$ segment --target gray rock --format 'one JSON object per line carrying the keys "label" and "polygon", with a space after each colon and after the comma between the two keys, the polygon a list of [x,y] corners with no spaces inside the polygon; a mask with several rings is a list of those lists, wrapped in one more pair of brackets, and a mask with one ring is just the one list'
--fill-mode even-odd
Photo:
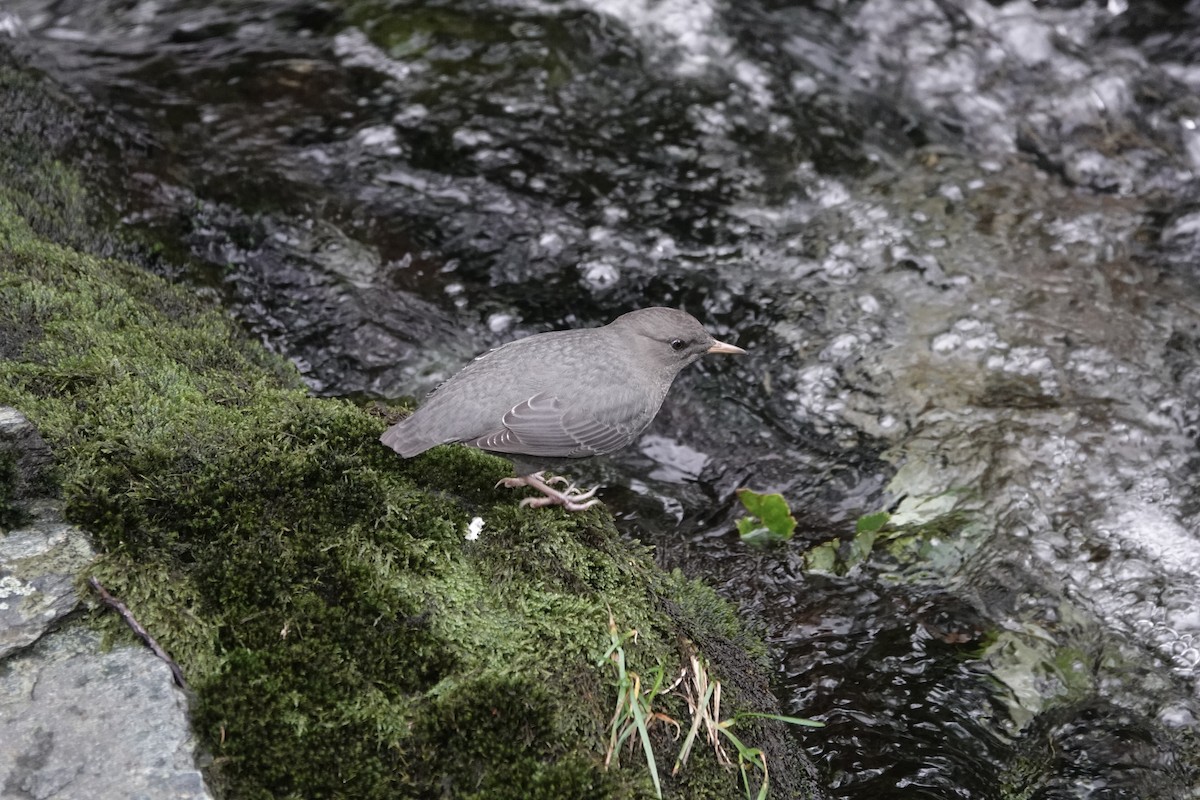
{"label": "gray rock", "polygon": [[175,687],[168,666],[143,647],[121,646],[104,653],[100,634],[78,622],[42,639],[22,654],[6,659],[0,672],[0,780],[0,798],[39,800],[86,798],[92,800],[190,800],[210,797],[196,763],[196,746],[189,729],[186,696]]}
{"label": "gray rock", "polygon": [[74,584],[95,556],[84,531],[66,523],[49,468],[53,461],[48,447],[25,417],[13,409],[0,407],[0,519],[0,800],[66,800],[73,797],[94,800],[202,800],[210,797],[197,765],[196,744],[190,733],[186,695],[175,686],[169,667],[143,646],[122,646],[103,651],[100,634],[80,622],[63,621],[81,603]]}
{"label": "gray rock", "polygon": [[76,607],[79,601],[73,583],[95,555],[83,531],[64,523],[60,501],[48,472],[53,459],[48,447],[31,423],[15,409],[0,407],[0,459],[9,466],[0,477],[6,483],[0,496],[8,498],[6,518],[17,522],[19,527],[4,534],[5,526],[0,523],[0,659],[33,643],[53,624]]}
{"label": "gray rock", "polygon": [[52,625],[75,608],[80,603],[74,587],[75,578],[90,562],[95,555],[80,529],[61,522],[39,522],[28,527],[0,536],[0,659],[35,642]]}

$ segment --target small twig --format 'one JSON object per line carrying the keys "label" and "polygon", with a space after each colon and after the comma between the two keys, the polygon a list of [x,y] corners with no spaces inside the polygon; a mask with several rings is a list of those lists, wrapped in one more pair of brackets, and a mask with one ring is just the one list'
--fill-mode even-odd
{"label": "small twig", "polygon": [[98,594],[103,603],[117,611],[134,633],[145,642],[152,652],[167,664],[171,671],[177,685],[185,690],[188,688],[181,669],[177,663],[164,651],[154,638],[134,617],[127,607],[121,602],[111,595],[95,577],[91,577],[88,582]]}

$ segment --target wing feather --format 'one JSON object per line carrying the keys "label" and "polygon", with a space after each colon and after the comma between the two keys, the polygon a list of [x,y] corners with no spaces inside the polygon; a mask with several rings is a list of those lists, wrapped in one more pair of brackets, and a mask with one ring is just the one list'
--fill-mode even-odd
{"label": "wing feather", "polygon": [[628,445],[647,425],[657,408],[633,401],[632,396],[626,395],[599,411],[582,402],[570,402],[550,393],[541,392],[516,405],[505,414],[498,429],[468,442],[472,446],[496,452],[549,457],[581,457],[608,453]]}

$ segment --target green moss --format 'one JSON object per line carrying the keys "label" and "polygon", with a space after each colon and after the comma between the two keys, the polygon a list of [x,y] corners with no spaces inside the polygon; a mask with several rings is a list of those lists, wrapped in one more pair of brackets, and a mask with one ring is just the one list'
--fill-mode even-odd
{"label": "green moss", "polygon": [[[607,514],[520,510],[514,493],[493,487],[510,469],[506,462],[466,448],[444,448],[404,461],[376,442],[385,422],[348,402],[309,397],[291,366],[243,339],[224,314],[130,265],[46,242],[23,218],[31,209],[0,189],[0,332],[13,332],[0,352],[0,402],[27,413],[53,448],[69,517],[92,533],[102,556],[92,570],[178,660],[196,693],[195,728],[214,759],[210,776],[220,789],[237,798],[321,797],[618,798],[649,796],[645,765],[633,758],[608,772],[602,767],[613,694],[603,655],[609,614],[641,633],[630,653],[630,668],[647,674],[658,664],[674,675],[681,662],[678,642],[749,642],[728,607],[701,585],[657,571],[647,550],[622,541]],[[677,797],[730,797],[736,777],[697,755],[683,778],[667,782]],[[477,514],[487,522],[479,541],[464,540],[465,526]],[[670,765],[677,745],[661,732],[660,763]],[[682,699],[670,698],[667,713],[685,716]],[[7,472],[0,463],[0,512]]]}
{"label": "green moss", "polygon": [[661,595],[663,602],[672,603],[673,609],[668,611],[691,637],[719,637],[729,641],[765,668],[769,665],[769,655],[763,638],[750,631],[737,616],[733,607],[716,593],[711,587],[697,580],[689,579],[679,570],[675,569],[666,578]]}
{"label": "green moss", "polygon": [[[440,782],[461,788],[465,796],[491,800],[564,797],[599,798],[612,797],[622,784],[616,773],[606,773],[598,761],[576,753],[561,736],[556,720],[559,701],[546,683],[527,676],[491,672],[469,678],[450,687],[436,697],[428,713],[423,714],[412,732],[423,758],[416,771],[427,774],[430,785]],[[455,758],[448,764],[444,753],[455,753]]]}
{"label": "green moss", "polygon": [[91,247],[97,240],[88,221],[88,213],[95,210],[94,205],[90,207],[76,174],[59,161],[60,152],[69,149],[80,127],[76,114],[54,86],[0,63],[0,140],[4,155],[0,159],[0,182],[6,199],[39,236],[80,247]]}

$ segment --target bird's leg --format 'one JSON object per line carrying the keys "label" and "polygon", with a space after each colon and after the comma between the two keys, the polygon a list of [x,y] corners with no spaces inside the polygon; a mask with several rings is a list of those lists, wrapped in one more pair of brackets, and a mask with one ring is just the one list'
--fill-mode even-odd
{"label": "bird's leg", "polygon": [[[581,511],[601,503],[600,499],[592,499],[599,487],[595,487],[586,492],[582,492],[564,478],[557,476],[546,481],[543,471],[528,475],[502,479],[496,485],[511,488],[526,486],[543,493],[544,497],[524,498],[519,505],[537,508],[552,505],[561,505],[566,511]],[[560,481],[568,485],[566,491],[558,491],[548,484]]]}

